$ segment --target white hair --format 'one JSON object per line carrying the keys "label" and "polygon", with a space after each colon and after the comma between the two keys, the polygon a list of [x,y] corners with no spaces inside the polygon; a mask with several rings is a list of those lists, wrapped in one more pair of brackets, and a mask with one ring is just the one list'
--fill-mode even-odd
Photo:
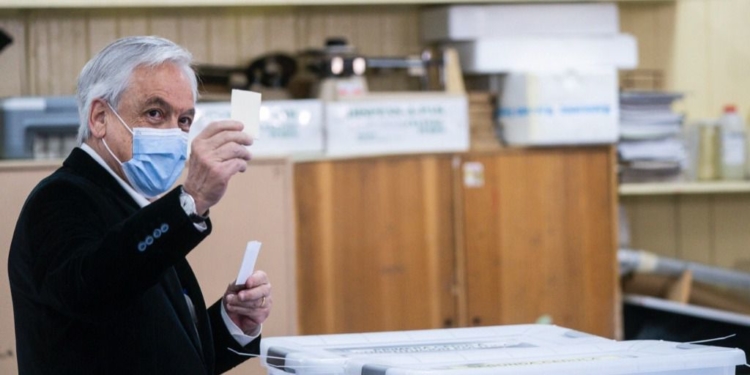
{"label": "white hair", "polygon": [[153,36],[139,36],[119,39],[108,45],[89,61],[82,70],[78,78],[76,95],[80,122],[77,141],[79,145],[88,139],[90,135],[88,124],[91,104],[96,99],[104,99],[116,108],[122,94],[128,86],[134,70],[140,66],[155,67],[165,63],[173,63],[180,67],[191,83],[194,103],[197,98],[197,77],[191,66],[192,56],[188,51],[176,44],[166,39]]}

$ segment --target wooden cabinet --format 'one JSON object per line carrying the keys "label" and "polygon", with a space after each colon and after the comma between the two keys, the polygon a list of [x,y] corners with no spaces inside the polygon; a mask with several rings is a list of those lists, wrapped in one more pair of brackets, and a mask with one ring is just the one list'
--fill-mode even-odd
{"label": "wooden cabinet", "polygon": [[532,323],[541,318],[559,325],[611,338],[615,331],[616,301],[616,261],[614,156],[607,147],[585,148],[521,150],[499,154],[469,155],[463,158],[463,163],[480,163],[484,168],[484,186],[463,188],[465,280],[466,302],[469,325],[486,325]]}
{"label": "wooden cabinet", "polygon": [[297,232],[298,286],[300,313],[300,331],[304,334],[437,328],[452,325],[456,307],[453,291],[455,265],[451,157],[430,155],[300,163],[295,166],[295,185],[297,217]]}
{"label": "wooden cabinet", "polygon": [[[513,149],[493,153],[436,156],[432,155],[299,163],[295,167],[297,219],[300,331],[304,334],[416,329],[457,326],[532,323],[546,315],[556,324],[612,338],[616,328],[616,266],[614,153],[610,147],[579,148]],[[463,184],[464,163],[478,163],[483,170],[483,183],[473,187]]]}

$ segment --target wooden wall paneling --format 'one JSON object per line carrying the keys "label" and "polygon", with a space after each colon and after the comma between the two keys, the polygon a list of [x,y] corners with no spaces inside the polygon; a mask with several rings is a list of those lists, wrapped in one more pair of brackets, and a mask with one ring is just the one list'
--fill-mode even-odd
{"label": "wooden wall paneling", "polygon": [[249,63],[250,60],[264,53],[268,48],[266,44],[267,39],[263,9],[249,8],[238,10],[238,36],[237,40],[238,46],[238,53],[243,63]]}
{"label": "wooden wall paneling", "polygon": [[678,218],[677,229],[678,257],[685,260],[703,263],[704,264],[713,264],[715,256],[714,241],[713,197],[710,195],[683,195],[676,200]]}
{"label": "wooden wall paneling", "polygon": [[677,257],[678,253],[677,231],[677,216],[674,196],[644,196],[640,197],[628,197],[627,202],[628,217],[630,222],[631,242],[633,248],[647,251],[670,257]]}
{"label": "wooden wall paneling", "polygon": [[737,27],[732,46],[735,50],[734,55],[736,58],[733,63],[735,67],[732,84],[736,85],[737,89],[737,98],[726,98],[738,105],[739,114],[742,114],[746,124],[750,124],[750,90],[745,89],[750,87],[750,74],[747,74],[747,67],[750,60],[750,48],[742,41],[750,40],[750,27],[746,21],[749,14],[750,16],[750,2],[738,0],[735,0],[736,4],[735,13],[731,15],[735,20],[734,25]]}
{"label": "wooden wall paneling", "polygon": [[63,16],[57,16],[48,18],[50,43],[49,50],[50,85],[48,95],[75,95],[78,75],[88,59],[86,40],[86,18],[84,12],[76,11],[67,13]]}
{"label": "wooden wall paneling", "polygon": [[359,52],[367,56],[383,56],[383,41],[382,36],[383,28],[382,17],[379,13],[378,8],[370,8],[366,11],[362,12],[353,12],[351,16],[354,20],[354,34],[353,43],[357,47]]}
{"label": "wooden wall paneling", "polygon": [[747,15],[741,16],[737,15],[738,2],[734,0],[726,1],[710,1],[706,3],[707,10],[706,14],[708,26],[708,60],[709,64],[707,73],[709,86],[708,116],[716,117],[720,115],[725,104],[736,104],[740,91],[747,91],[745,87],[738,87],[734,80],[747,72],[747,64],[750,60],[746,57],[742,59],[742,52],[749,53],[750,48],[744,46],[746,42],[737,38],[737,32],[741,27],[740,22],[745,23]]}
{"label": "wooden wall paneling", "polygon": [[655,60],[655,65],[662,69],[663,76],[663,86],[661,89],[667,90],[674,86],[674,65],[681,62],[675,61],[675,49],[676,7],[675,2],[655,2],[656,6],[653,10],[655,17],[655,23],[658,27],[654,35],[655,43],[657,47],[654,52]]}
{"label": "wooden wall paneling", "polygon": [[181,13],[179,27],[181,39],[178,43],[191,52],[194,58],[194,63],[198,64],[205,63],[210,63],[211,59],[209,55],[209,21],[203,12],[197,12],[193,9]]}
{"label": "wooden wall paneling", "polygon": [[150,21],[149,12],[138,10],[120,10],[118,15],[117,22],[118,37],[134,36],[151,35],[150,28]]}
{"label": "wooden wall paneling", "polygon": [[28,29],[29,37],[29,57],[28,61],[29,71],[30,95],[46,95],[50,92],[49,85],[51,78],[49,62],[49,49],[50,45],[49,30],[47,19],[37,12],[32,12],[29,17]]}
{"label": "wooden wall paneling", "polygon": [[742,194],[726,194],[714,196],[714,233],[716,265],[722,267],[730,268],[750,272],[750,251],[747,250],[750,243],[750,195]]}
{"label": "wooden wall paneling", "polygon": [[26,14],[19,12],[0,12],[0,29],[4,30],[13,40],[12,44],[6,47],[0,54],[0,83],[0,97],[4,97],[24,95],[28,95],[29,91],[28,82],[26,78],[27,72],[26,45]]}
{"label": "wooden wall paneling", "polygon": [[674,82],[670,88],[687,94],[684,99],[675,104],[674,109],[686,112],[689,119],[712,117],[716,115],[715,109],[711,108],[709,98],[711,94],[710,87],[711,82],[708,74],[711,49],[709,47],[710,38],[707,11],[707,1],[679,1],[674,3],[676,8],[675,23],[675,32],[673,64],[670,68],[673,72]]}
{"label": "wooden wall paneling", "polygon": [[88,56],[89,60],[106,46],[118,38],[118,15],[115,10],[95,10],[89,11],[88,20],[88,38],[87,42],[88,48]]}
{"label": "wooden wall paneling", "polygon": [[176,42],[181,43],[180,24],[180,18],[179,13],[175,15],[175,10],[168,12],[150,12],[148,16],[148,26],[149,34],[159,36]]}
{"label": "wooden wall paneling", "polygon": [[239,41],[239,30],[238,21],[236,16],[231,8],[223,8],[207,10],[208,24],[208,62],[212,64],[228,66],[234,66],[243,62],[238,53]]}
{"label": "wooden wall paneling", "polygon": [[620,24],[622,32],[629,33],[636,37],[638,48],[638,69],[662,69],[661,61],[656,60],[658,45],[658,41],[655,37],[659,26],[656,21],[656,4],[651,2],[646,3],[622,3],[618,4],[618,9],[620,13]]}
{"label": "wooden wall paneling", "polygon": [[300,50],[309,49],[320,49],[324,47],[326,38],[330,36],[326,28],[326,13],[327,7],[319,8],[315,7],[313,8],[304,8],[304,11],[297,11],[297,21],[295,27],[297,46]]}
{"label": "wooden wall paneling", "polygon": [[264,44],[266,48],[266,52],[295,52],[299,49],[296,41],[295,22],[297,18],[295,14],[288,8],[269,8],[264,14],[265,39]]}

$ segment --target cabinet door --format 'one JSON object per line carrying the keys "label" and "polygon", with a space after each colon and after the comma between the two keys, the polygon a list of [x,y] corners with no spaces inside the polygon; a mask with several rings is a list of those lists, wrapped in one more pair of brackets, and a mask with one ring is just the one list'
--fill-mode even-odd
{"label": "cabinet door", "polygon": [[300,334],[316,334],[438,328],[453,325],[456,299],[452,293],[454,281],[454,239],[451,156],[415,156],[298,163],[295,167]]}
{"label": "cabinet door", "polygon": [[484,183],[480,186],[463,184],[465,276],[469,325],[488,325],[533,323],[541,319],[562,326],[608,337],[615,335],[616,297],[616,203],[614,165],[614,153],[609,147],[516,150],[494,154],[470,155],[464,158],[464,163],[479,163],[484,168]]}

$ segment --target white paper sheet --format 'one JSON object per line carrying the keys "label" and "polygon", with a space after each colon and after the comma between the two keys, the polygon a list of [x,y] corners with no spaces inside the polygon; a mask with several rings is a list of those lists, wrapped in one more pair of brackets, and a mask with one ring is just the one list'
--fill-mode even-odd
{"label": "white paper sheet", "polygon": [[255,241],[250,241],[247,245],[240,269],[236,281],[236,285],[244,285],[248,278],[253,274],[254,268],[261,246],[261,242]]}
{"label": "white paper sheet", "polygon": [[244,132],[251,136],[254,140],[259,138],[259,125],[261,98],[261,94],[256,92],[233,89],[231,97],[231,119],[237,121],[244,123]]}

